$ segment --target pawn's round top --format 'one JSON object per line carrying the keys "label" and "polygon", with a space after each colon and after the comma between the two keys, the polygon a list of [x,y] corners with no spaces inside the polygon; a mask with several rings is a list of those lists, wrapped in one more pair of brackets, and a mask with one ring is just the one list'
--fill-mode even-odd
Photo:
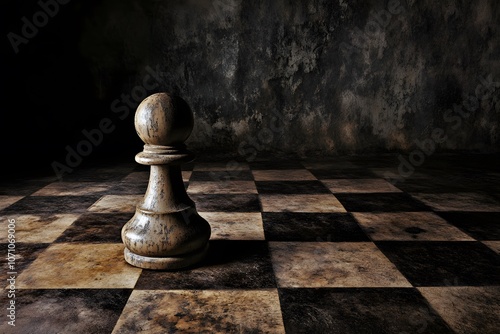
{"label": "pawn's round top", "polygon": [[135,126],[137,133],[143,142],[147,144],[153,145],[172,146],[178,144],[182,144],[190,135],[194,126],[193,114],[188,104],[181,98],[168,93],[157,93],[149,96],[140,103],[135,114]]}

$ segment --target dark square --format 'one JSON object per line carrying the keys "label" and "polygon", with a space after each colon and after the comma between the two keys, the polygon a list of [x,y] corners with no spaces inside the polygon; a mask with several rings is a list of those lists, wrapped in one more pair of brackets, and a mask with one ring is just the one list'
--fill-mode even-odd
{"label": "dark square", "polygon": [[96,243],[121,243],[121,230],[124,224],[128,222],[135,213],[87,213],[82,215],[69,227],[62,234],[55,242],[73,242]]}
{"label": "dark square", "polygon": [[261,212],[261,207],[257,194],[189,194],[190,198],[195,202],[198,211],[223,212]]}
{"label": "dark square", "polygon": [[429,207],[413,198],[409,195],[405,193],[371,193],[349,194],[343,193],[345,194],[334,194],[348,212],[379,212],[418,211],[432,211]]}
{"label": "dark square", "polygon": [[1,243],[0,245],[1,249],[5,250],[5,263],[2,269],[6,269],[1,271],[0,277],[4,283],[5,282],[4,278],[8,275],[7,272],[13,271],[17,272],[17,276],[35,260],[41,252],[42,252],[51,244],[43,243],[23,243],[19,242],[15,244],[14,254],[15,254],[14,270],[8,270],[8,262],[7,255],[8,243]]}
{"label": "dark square", "polygon": [[331,194],[330,190],[322,183],[316,180],[309,181],[256,181],[255,183],[259,194]]}
{"label": "dark square", "polygon": [[136,195],[145,194],[148,185],[148,181],[134,181],[130,182],[122,181],[113,185],[105,194],[120,195]]}
{"label": "dark square", "polygon": [[196,267],[175,272],[144,270],[136,284],[136,289],[224,289],[228,288],[241,289],[275,288],[276,285],[267,242],[263,241],[243,241],[215,240],[209,242],[209,250],[206,258]]}
{"label": "dark square", "polygon": [[356,179],[373,178],[377,177],[373,172],[368,169],[362,168],[345,168],[343,169],[310,169],[311,173],[320,180],[327,179]]}
{"label": "dark square", "polygon": [[253,181],[253,176],[250,170],[228,170],[226,171],[193,171],[190,178],[190,181],[211,181],[218,182],[238,180],[241,181]]}
{"label": "dark square", "polygon": [[[15,304],[16,308],[16,321],[13,333],[85,333],[94,334],[111,333],[131,293],[131,289],[42,289],[38,290],[16,290]],[[2,305],[6,305],[9,301],[5,298],[1,298]],[[9,319],[5,317],[5,322]]]}
{"label": "dark square", "polygon": [[403,275],[415,286],[434,286],[463,285],[474,286],[497,285],[500,281],[500,257],[490,249],[479,242],[414,242],[382,241],[376,243],[379,248],[396,266]]}
{"label": "dark square", "polygon": [[264,225],[265,239],[269,241],[332,241],[336,242],[341,241],[370,241],[350,213],[307,213],[285,212],[264,212],[262,215]]}
{"label": "dark square", "polygon": [[32,213],[49,213],[53,214],[58,213],[80,213],[85,211],[101,197],[98,195],[96,196],[32,196],[26,197],[18,201],[1,211],[3,213],[29,214]]}
{"label": "dark square", "polygon": [[49,184],[53,182],[42,181],[32,180],[34,181],[26,180],[28,181],[20,180],[16,180],[15,182],[13,181],[2,182],[0,185],[0,196],[28,196]]}
{"label": "dark square", "polygon": [[279,289],[279,294],[286,334],[297,333],[339,333],[343,334],[374,333],[454,333],[440,316],[434,311],[416,289],[410,288],[331,288],[305,289]]}
{"label": "dark square", "polygon": [[438,212],[439,215],[450,223],[457,227],[477,240],[500,240],[500,212]]}

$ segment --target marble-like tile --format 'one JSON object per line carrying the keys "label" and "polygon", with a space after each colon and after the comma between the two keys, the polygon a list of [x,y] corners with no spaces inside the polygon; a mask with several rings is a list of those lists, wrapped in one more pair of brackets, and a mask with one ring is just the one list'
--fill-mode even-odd
{"label": "marble-like tile", "polygon": [[280,289],[279,292],[285,328],[287,333],[340,333],[344,334],[379,333],[454,333],[427,303],[425,299],[413,288],[323,288],[321,289]]}
{"label": "marble-like tile", "polygon": [[8,325],[6,320],[0,323],[0,332],[7,333],[111,333],[124,307],[131,292],[129,289],[86,289],[82,290],[62,289],[50,289],[48,290],[17,290],[16,295],[16,304],[17,308],[15,327]]}
{"label": "marble-like tile", "polygon": [[255,181],[259,194],[305,194],[329,194],[331,193],[328,188],[319,181],[315,180],[316,181]]}
{"label": "marble-like tile", "polygon": [[407,194],[405,193],[374,193],[364,194],[360,193],[354,194],[336,194],[335,195],[348,212],[398,212],[402,211],[406,212],[417,211],[430,211],[430,208],[416,200]]}
{"label": "marble-like tile", "polygon": [[412,193],[411,195],[421,201],[428,205],[437,211],[460,211],[483,212],[500,212],[500,203],[490,196],[485,194],[477,193],[469,193],[465,192],[463,193],[443,193],[439,194],[417,193]]}
{"label": "marble-like tile", "polygon": [[467,235],[432,212],[395,212],[391,213],[386,212],[382,213],[352,213],[365,232],[369,235],[372,240],[388,240],[411,241],[419,241],[423,240],[432,241],[473,241],[474,239]]}
{"label": "marble-like tile", "polygon": [[86,213],[82,215],[69,227],[63,232],[55,242],[62,243],[70,242],[93,243],[122,243],[121,230],[124,224],[128,222],[132,217],[135,214],[131,212],[129,213]]}
{"label": "marble-like tile", "polygon": [[477,240],[500,240],[500,212],[464,212],[456,211],[454,212],[439,212],[438,214],[447,221],[460,229]]}
{"label": "marble-like tile", "polygon": [[379,241],[376,246],[389,258],[414,286],[430,286],[467,285],[474,286],[497,285],[500,280],[500,257],[483,244],[479,242],[469,242],[465,241],[455,242],[422,241],[417,242]]}
{"label": "marble-like tile", "polygon": [[429,302],[432,307],[450,326],[456,333],[498,333],[499,329],[500,309],[500,286],[491,286],[489,287],[431,287],[419,288],[420,292]]}
{"label": "marble-like tile", "polygon": [[198,211],[215,212],[260,212],[261,210],[259,199],[257,194],[189,194],[190,198],[195,202]]}
{"label": "marble-like tile", "polygon": [[87,209],[91,212],[110,213],[117,213],[122,212],[124,213],[135,212],[137,204],[143,199],[144,195],[105,195],[95,202],[92,206]]}
{"label": "marble-like tile", "polygon": [[1,214],[47,214],[70,213],[72,214],[85,212],[92,204],[98,200],[99,196],[92,195],[94,196],[29,196],[21,199],[3,210]]}
{"label": "marble-like tile", "polygon": [[221,290],[187,291],[183,290],[173,291],[150,291],[146,290],[140,291],[133,291],[112,334],[135,334],[140,332],[149,333],[270,333],[274,334],[285,333],[281,313],[278,294],[276,290],[259,290],[245,291]]}
{"label": "marble-like tile", "polygon": [[235,181],[233,180],[242,181],[253,181],[253,176],[250,170],[246,169],[239,170],[215,171],[195,171],[193,172],[189,181],[193,182],[196,181],[211,181],[216,182]]}
{"label": "marble-like tile", "polygon": [[310,288],[333,287],[411,287],[411,285],[389,260],[382,254],[372,242],[358,242],[354,243],[346,242],[335,243],[325,242],[270,242],[271,256],[279,288]]}
{"label": "marble-like tile", "polygon": [[193,171],[224,171],[233,173],[239,171],[249,170],[249,166],[247,163],[234,161],[228,161],[226,162],[199,162],[194,164]]}
{"label": "marble-like tile", "polygon": [[93,182],[55,182],[46,186],[32,194],[32,196],[78,196],[96,194],[101,194],[107,190],[111,187],[111,183]]}
{"label": "marble-like tile", "polygon": [[355,219],[348,213],[312,213],[290,212],[264,212],[262,215],[266,239],[270,241],[331,241],[333,242],[346,241],[354,242],[359,241],[370,241],[358,225]]}
{"label": "marble-like tile", "polygon": [[329,188],[332,193],[385,193],[402,192],[400,190],[387,181],[383,179],[327,179],[322,181],[325,186]]}
{"label": "marble-like tile", "polygon": [[291,169],[287,170],[254,170],[252,171],[255,181],[310,181],[317,180],[315,176],[306,169]]}
{"label": "marble-like tile", "polygon": [[193,194],[197,193],[204,194],[257,194],[257,189],[256,189],[254,181],[222,181],[218,182],[206,181],[191,181],[187,189],[188,194]]}
{"label": "marble-like tile", "polygon": [[347,212],[343,206],[333,194],[307,194],[303,195],[297,194],[290,195],[268,194],[259,195],[262,205],[263,211],[266,212]]}
{"label": "marble-like tile", "polygon": [[[23,270],[29,266],[38,256],[42,252],[47,248],[49,244],[42,244],[24,243],[20,242],[16,243],[15,254],[15,260],[14,267],[13,271],[17,272],[17,275],[21,274]],[[8,277],[7,270],[0,270],[0,281],[5,282]],[[8,243],[3,243],[5,244],[0,244],[0,249],[7,250]],[[7,266],[7,262],[6,260],[4,265]],[[6,251],[5,260],[7,257],[7,253]]]}
{"label": "marble-like tile", "polygon": [[0,210],[2,210],[18,201],[24,197],[22,196],[0,196]]}
{"label": "marble-like tile", "polygon": [[375,174],[367,168],[347,168],[343,169],[310,169],[310,172],[317,178],[321,180],[326,179],[359,179],[376,178]]}
{"label": "marble-like tile", "polygon": [[65,231],[78,217],[78,215],[70,214],[38,215],[31,214],[26,215],[18,215],[0,216],[0,226],[4,226],[0,235],[0,242],[7,242],[7,227],[9,219],[15,219],[15,234],[16,242],[29,243],[51,243]]}
{"label": "marble-like tile", "polygon": [[223,240],[214,240],[209,242],[209,248],[207,256],[203,261],[194,267],[175,272],[144,270],[135,287],[137,289],[156,289],[160,290],[171,289],[246,289],[275,288],[276,284],[267,243],[263,241]]}
{"label": "marble-like tile", "polygon": [[50,183],[46,181],[32,180],[11,180],[0,183],[0,199],[5,196],[9,197],[12,196],[27,196],[31,194],[46,185]]}
{"label": "marble-like tile", "polygon": [[500,241],[483,241],[482,243],[484,244],[494,251],[498,254],[500,255]]}
{"label": "marble-like tile", "polygon": [[200,215],[208,221],[211,227],[211,240],[264,240],[264,232],[261,214],[257,212],[199,212]]}
{"label": "marble-like tile", "polygon": [[50,246],[38,256],[34,262],[18,276],[17,289],[90,289],[94,288],[105,289],[133,288],[141,273],[141,269],[128,265],[123,258],[123,244],[87,244],[57,243]]}
{"label": "marble-like tile", "polygon": [[142,196],[146,193],[148,182],[130,181],[121,181],[115,183],[106,193],[106,195],[142,195]]}

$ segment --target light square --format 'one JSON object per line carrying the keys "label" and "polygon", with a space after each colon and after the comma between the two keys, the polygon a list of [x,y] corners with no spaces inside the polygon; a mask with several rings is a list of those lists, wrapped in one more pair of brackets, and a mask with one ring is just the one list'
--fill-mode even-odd
{"label": "light square", "polygon": [[305,169],[290,169],[288,170],[253,170],[252,173],[254,177],[255,181],[295,181],[318,180],[312,173]]}
{"label": "light square", "polygon": [[343,206],[333,194],[299,194],[297,195],[265,194],[263,195],[259,195],[264,213],[265,212],[347,212]]}
{"label": "light square", "polygon": [[145,195],[106,195],[102,197],[90,207],[89,206],[88,211],[95,212],[107,213],[128,212],[135,212],[136,206]]}
{"label": "light square", "polygon": [[[78,217],[78,215],[69,214],[39,215],[32,214],[28,215],[4,216],[0,217],[0,221],[6,225],[9,219],[15,219],[15,236],[16,242],[29,243],[50,243],[56,240]],[[5,228],[0,235],[0,243],[7,242],[7,228]]]}
{"label": "light square", "polygon": [[211,240],[265,240],[262,218],[260,212],[199,212],[200,215],[208,221],[211,226]]}
{"label": "light square", "polygon": [[406,279],[372,242],[341,242],[337,243],[321,242],[270,242],[271,256],[279,287],[286,288],[306,288],[339,287],[347,288],[362,287],[412,287]]}
{"label": "light square", "polygon": [[401,190],[397,188],[387,181],[383,179],[330,179],[326,180],[322,180],[323,184],[330,189],[331,193],[374,193],[397,192],[401,192]]}
{"label": "light square", "polygon": [[123,255],[124,244],[76,244],[61,243],[53,244],[40,254],[34,262],[18,276],[17,288],[22,289],[102,289],[125,288],[133,288],[141,273],[142,269],[131,266],[125,262]]}

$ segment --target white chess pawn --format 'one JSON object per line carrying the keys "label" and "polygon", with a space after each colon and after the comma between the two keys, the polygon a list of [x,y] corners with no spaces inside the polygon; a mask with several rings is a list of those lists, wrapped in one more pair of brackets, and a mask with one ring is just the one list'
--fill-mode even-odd
{"label": "white chess pawn", "polygon": [[145,144],[143,152],[138,153],[135,158],[138,163],[151,166],[149,183],[144,197],[137,206],[135,214],[122,228],[122,239],[126,247],[124,252],[125,260],[132,265],[148,269],[162,269],[173,270],[189,266],[203,259],[206,254],[211,233],[210,226],[197,212],[194,203],[187,194],[183,183],[180,164],[193,160],[194,155],[186,149],[184,142],[190,135],[193,128],[193,114],[187,103],[182,99],[167,93],[156,93],[144,99],[138,107],[135,116],[135,127],[138,135]]}

